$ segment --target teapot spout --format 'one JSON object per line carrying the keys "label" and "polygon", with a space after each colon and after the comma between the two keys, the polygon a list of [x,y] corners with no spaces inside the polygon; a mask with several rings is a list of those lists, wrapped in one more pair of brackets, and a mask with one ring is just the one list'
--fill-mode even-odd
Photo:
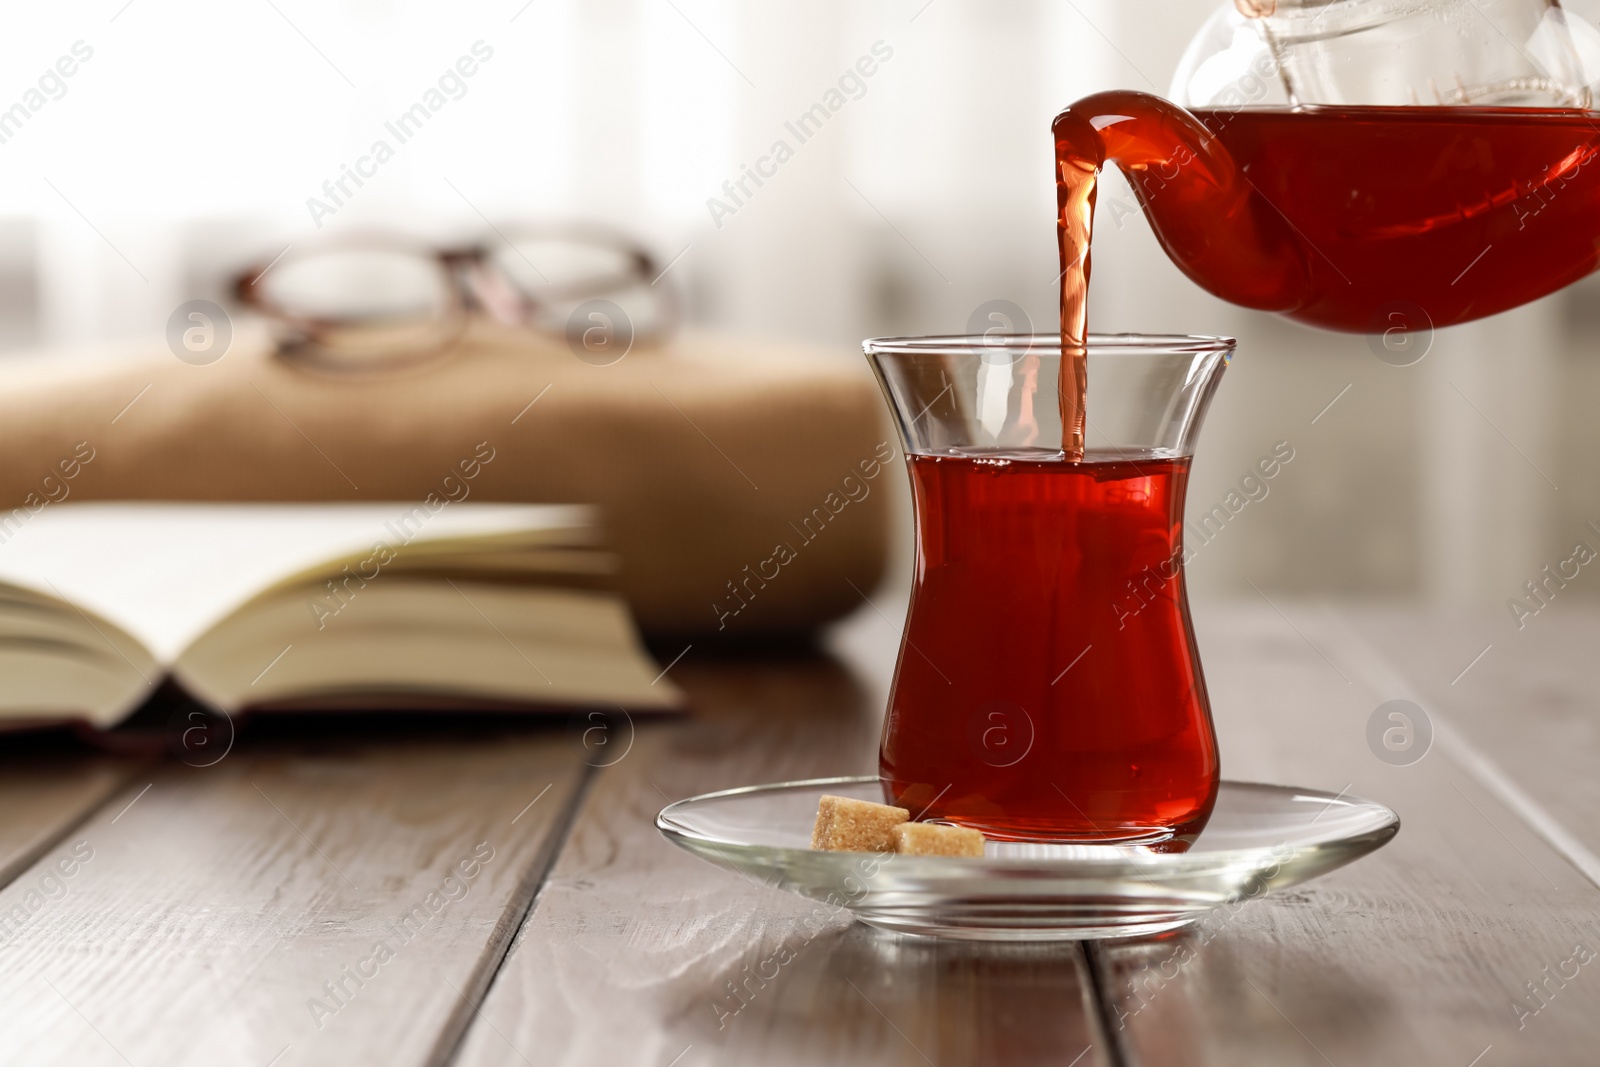
{"label": "teapot spout", "polygon": [[[1087,97],[1063,111],[1052,123],[1057,155],[1057,187],[1063,275],[1063,334],[1082,337],[1096,176],[1107,162],[1115,163],[1127,177],[1154,232],[1169,257],[1190,279],[1220,298],[1248,308],[1290,315],[1309,299],[1310,272],[1288,220],[1254,191],[1250,182],[1216,134],[1188,112],[1156,96],[1132,91],[1111,91]],[[1069,283],[1081,280],[1082,292],[1068,293]]]}

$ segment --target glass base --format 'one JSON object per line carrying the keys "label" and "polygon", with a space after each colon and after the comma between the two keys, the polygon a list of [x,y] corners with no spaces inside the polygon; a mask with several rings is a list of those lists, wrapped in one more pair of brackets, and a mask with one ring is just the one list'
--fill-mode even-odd
{"label": "glass base", "polygon": [[1205,823],[1205,817],[1183,827],[1142,827],[1121,829],[1100,834],[1090,835],[1067,831],[1055,833],[1018,829],[1011,825],[999,825],[979,819],[957,818],[938,818],[925,821],[966,827],[980,831],[987,840],[1023,844],[1143,847],[1156,851],[1180,851],[1191,843]]}

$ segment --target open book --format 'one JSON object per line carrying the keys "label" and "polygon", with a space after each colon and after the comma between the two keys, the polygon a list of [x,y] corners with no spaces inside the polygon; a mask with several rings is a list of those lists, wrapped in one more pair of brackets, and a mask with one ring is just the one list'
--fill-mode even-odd
{"label": "open book", "polygon": [[85,503],[52,505],[0,526],[0,727],[80,719],[105,729],[131,715],[165,680],[225,713],[248,708],[510,707],[532,703],[646,710],[676,707],[682,698],[644,652],[621,598],[605,590],[612,557],[597,548],[588,508],[455,503],[436,511],[416,504],[313,505]]}

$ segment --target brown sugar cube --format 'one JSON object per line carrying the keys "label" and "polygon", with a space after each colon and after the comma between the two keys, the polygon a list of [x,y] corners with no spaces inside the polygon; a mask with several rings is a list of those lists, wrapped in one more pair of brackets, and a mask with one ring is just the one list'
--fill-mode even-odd
{"label": "brown sugar cube", "polygon": [[932,856],[980,857],[984,855],[984,835],[976,829],[932,823],[906,823],[893,827],[894,851],[900,854]]}
{"label": "brown sugar cube", "polygon": [[813,849],[836,851],[871,852],[894,852],[893,829],[910,818],[906,809],[833,795],[824,795],[820,800],[811,843]]}

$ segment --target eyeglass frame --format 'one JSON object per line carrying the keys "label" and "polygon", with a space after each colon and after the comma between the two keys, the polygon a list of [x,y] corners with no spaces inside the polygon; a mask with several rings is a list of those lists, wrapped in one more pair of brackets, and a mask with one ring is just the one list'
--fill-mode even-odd
{"label": "eyeglass frame", "polygon": [[[504,324],[547,333],[533,322],[539,302],[494,265],[497,242],[487,239],[468,244],[435,246],[388,230],[356,231],[319,242],[296,259],[347,251],[392,251],[435,261],[445,281],[446,305],[438,319],[443,331],[438,343],[366,366],[343,364],[319,355],[316,337],[336,324],[331,320],[296,315],[270,301],[261,280],[288,255],[288,248],[271,260],[239,272],[231,289],[239,303],[298,334],[298,338],[279,342],[275,355],[288,362],[343,374],[373,373],[411,367],[445,358],[466,331],[472,311],[482,311]],[[620,253],[628,267],[625,273],[552,285],[546,299],[599,298],[643,283],[652,289],[664,274],[652,252],[620,232],[595,224],[570,224],[513,230],[516,236],[586,244]],[[661,313],[654,330],[635,336],[635,342],[656,343],[673,334],[680,322],[682,308],[677,289],[669,285],[657,290]],[[513,239],[490,223],[500,243],[515,250]],[[543,275],[524,254],[523,259],[536,274]]]}

